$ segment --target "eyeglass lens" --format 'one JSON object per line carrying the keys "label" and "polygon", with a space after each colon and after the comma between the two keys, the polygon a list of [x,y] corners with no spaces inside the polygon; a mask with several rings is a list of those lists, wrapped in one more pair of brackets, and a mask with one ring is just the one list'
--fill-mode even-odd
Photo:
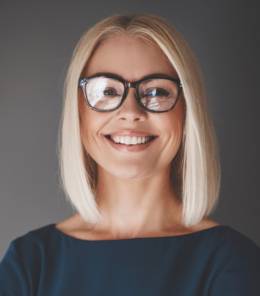
{"label": "eyeglass lens", "polygon": [[[167,79],[161,78],[152,78],[154,79],[145,80],[139,84],[138,93],[140,100],[141,104],[146,108],[150,110],[157,111],[164,111],[168,110],[175,104],[178,94],[178,88],[177,84],[173,81]],[[106,110],[106,111],[114,109],[120,105],[124,92],[124,84],[116,79],[105,77],[96,77],[89,79],[85,86],[85,94],[88,101],[91,106],[101,111]]]}

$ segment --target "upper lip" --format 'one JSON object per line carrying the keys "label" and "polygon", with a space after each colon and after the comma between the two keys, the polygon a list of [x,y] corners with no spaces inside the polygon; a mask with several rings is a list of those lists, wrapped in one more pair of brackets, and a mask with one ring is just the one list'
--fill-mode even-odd
{"label": "upper lip", "polygon": [[150,132],[137,130],[118,130],[118,131],[107,134],[104,134],[104,136],[159,136],[157,135],[156,135]]}

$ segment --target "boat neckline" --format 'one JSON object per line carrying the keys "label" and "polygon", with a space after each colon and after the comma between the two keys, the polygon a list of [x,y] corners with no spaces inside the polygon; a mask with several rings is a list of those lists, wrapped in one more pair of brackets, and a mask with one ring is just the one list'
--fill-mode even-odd
{"label": "boat neckline", "polygon": [[164,236],[158,236],[136,237],[129,238],[109,239],[94,240],[88,239],[82,239],[74,237],[65,233],[56,227],[56,223],[52,223],[48,225],[54,232],[60,236],[69,240],[74,241],[86,243],[96,243],[109,242],[132,241],[143,241],[148,240],[146,241],[161,240],[175,240],[193,237],[199,236],[208,233],[213,232],[219,229],[225,229],[230,227],[228,225],[220,224],[208,228],[193,232],[185,234]]}

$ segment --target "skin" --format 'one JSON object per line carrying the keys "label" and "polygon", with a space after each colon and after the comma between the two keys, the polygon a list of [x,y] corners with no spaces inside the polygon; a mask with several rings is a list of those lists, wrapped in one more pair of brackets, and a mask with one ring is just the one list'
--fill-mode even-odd
{"label": "skin", "polygon": [[[218,224],[211,220],[205,219],[200,224],[187,229],[181,223],[181,207],[169,178],[170,164],[180,147],[185,117],[185,102],[183,96],[179,99],[175,107],[168,112],[155,114],[148,112],[140,108],[135,100],[134,89],[130,88],[126,99],[121,107],[115,111],[104,113],[97,112],[89,108],[85,102],[82,91],[79,92],[79,110],[82,142],[85,148],[98,165],[97,202],[104,218],[101,223],[90,229],[78,214],[65,221],[61,222],[57,227],[74,236],[87,239],[112,239],[151,236],[163,236],[187,233],[206,228]],[[97,72],[110,72],[118,74],[129,80],[139,80],[142,76],[154,73],[164,73],[178,78],[177,73],[159,47],[139,38],[135,38],[124,35],[111,37],[103,42],[95,51],[85,68],[85,76],[89,76]],[[121,153],[114,149],[107,143],[102,134],[108,134],[124,128],[149,131],[149,133],[159,135],[155,144],[140,152]]]}

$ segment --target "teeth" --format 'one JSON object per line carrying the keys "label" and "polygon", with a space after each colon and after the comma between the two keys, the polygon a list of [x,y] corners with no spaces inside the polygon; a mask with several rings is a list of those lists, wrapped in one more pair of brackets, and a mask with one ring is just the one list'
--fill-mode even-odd
{"label": "teeth", "polygon": [[151,138],[150,136],[140,137],[133,136],[135,137],[129,136],[111,136],[111,138],[114,142],[129,145],[134,145],[138,144],[147,143]]}

